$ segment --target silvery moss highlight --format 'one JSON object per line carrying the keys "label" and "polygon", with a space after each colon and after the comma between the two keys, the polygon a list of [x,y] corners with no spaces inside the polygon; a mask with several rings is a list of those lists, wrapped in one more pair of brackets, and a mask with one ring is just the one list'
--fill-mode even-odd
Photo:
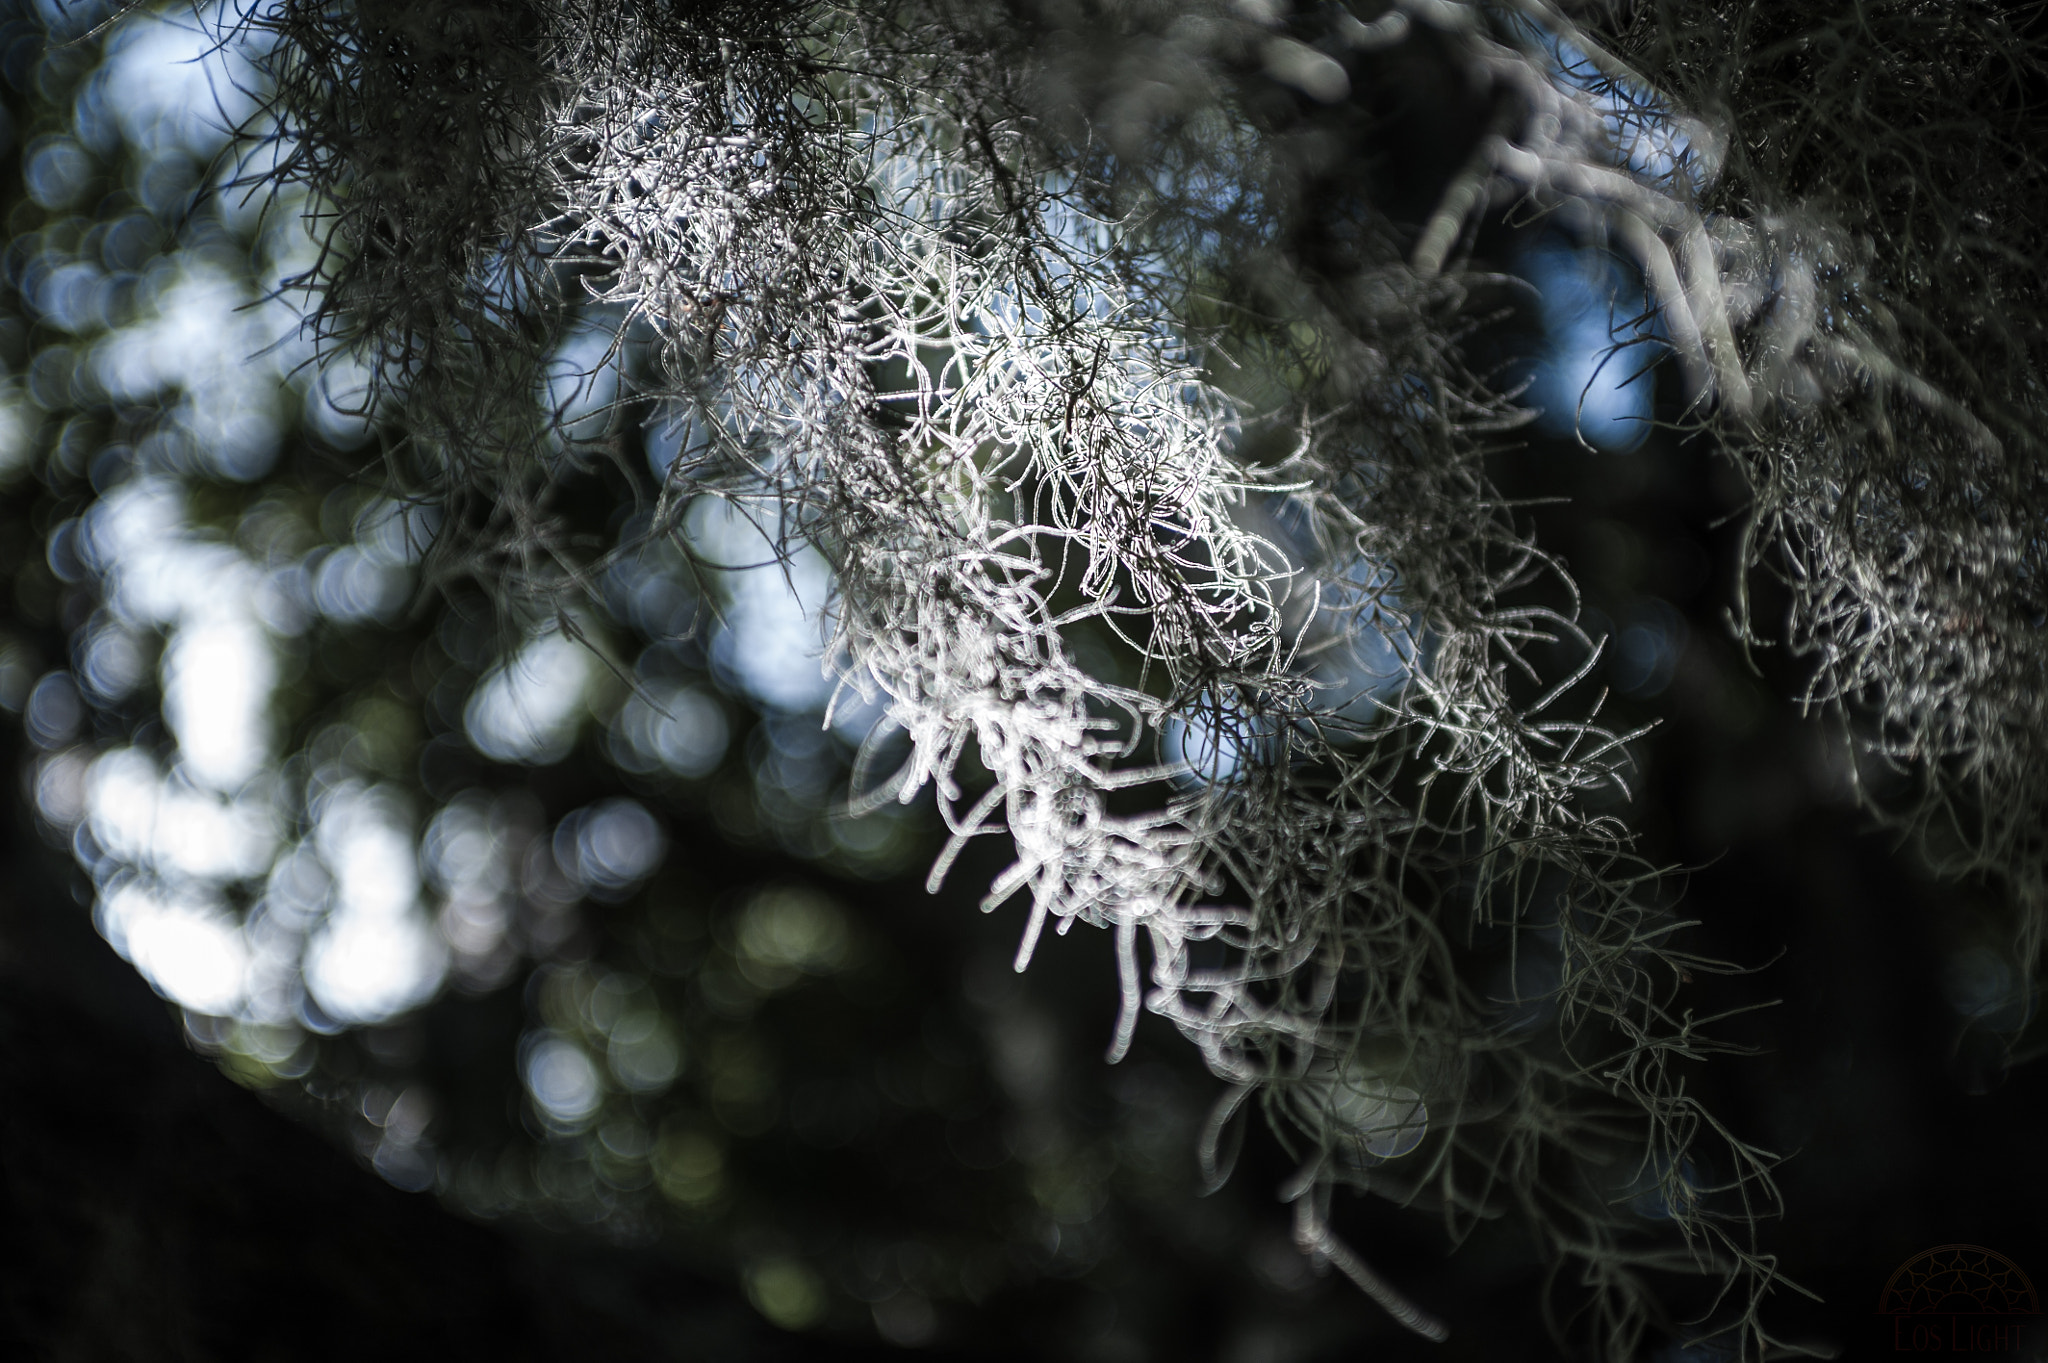
{"label": "silvery moss highlight", "polygon": [[[1690,971],[1672,877],[1642,859],[1617,807],[1633,737],[1606,727],[1573,585],[1488,484],[1482,463],[1526,417],[1463,353],[1477,320],[1469,242],[1486,213],[1548,214],[1637,265],[1691,402],[1684,420],[1740,460],[1754,489],[1745,567],[1787,587],[1785,642],[1815,658],[1809,693],[1860,737],[1869,799],[1949,868],[2010,886],[2029,964],[2040,943],[2043,786],[2038,158],[1994,122],[2040,74],[2039,52],[1987,5],[1858,4],[1823,22],[1800,6],[1669,1],[1609,9],[1446,0],[1293,8],[1281,0],[1222,3],[405,3],[280,0],[237,21],[267,55],[253,189],[309,189],[320,260],[285,286],[327,354],[367,366],[390,490],[440,509],[433,575],[483,581],[512,617],[573,619],[606,555],[558,534],[550,500],[592,460],[628,461],[629,424],[657,412],[683,447],[653,497],[653,534],[675,538],[692,505],[718,498],[836,571],[831,667],[910,739],[900,767],[879,732],[861,768],[857,803],[935,797],[952,838],[930,874],[935,888],[971,839],[1001,833],[1016,849],[983,905],[1024,904],[1019,969],[1045,929],[1107,928],[1122,981],[1112,1059],[1147,1008],[1175,1025],[1226,1086],[1198,1153],[1224,1179],[1247,1113],[1262,1114],[1299,1166],[1285,1187],[1299,1244],[1427,1337],[1446,1332],[1331,1230],[1333,1196],[1347,1188],[1438,1208],[1450,1236],[1514,1215],[1566,1279],[1576,1327],[1602,1358],[1637,1358],[1652,1327],[1773,1352],[1760,1306],[1783,1282],[1758,1240],[1775,1158],[1732,1134],[1687,1093],[1682,1065],[1718,1049],[1679,992]],[[1423,68],[1466,83],[1490,121],[1412,224],[1372,201],[1342,134],[1374,84]],[[595,324],[637,361],[610,422],[543,402],[564,336]],[[1654,1276],[1707,1274],[1715,1306],[1698,1321],[1665,1320]],[[1478,944],[1501,943],[1534,997],[1500,1000],[1472,965]],[[1932,114],[1954,119],[1955,151],[1919,130]],[[1753,642],[1770,633],[1741,596],[1736,619]]]}

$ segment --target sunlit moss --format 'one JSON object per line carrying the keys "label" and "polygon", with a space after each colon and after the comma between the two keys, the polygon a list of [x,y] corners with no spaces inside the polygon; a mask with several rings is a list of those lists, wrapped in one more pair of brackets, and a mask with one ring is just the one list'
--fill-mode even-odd
{"label": "sunlit moss", "polygon": [[[861,795],[934,791],[958,841],[1004,832],[1017,849],[988,906],[1028,896],[1034,922],[1116,929],[1122,1051],[1143,1006],[1168,1014],[1239,1100],[1255,1090],[1299,1152],[1300,1242],[1329,1259],[1328,1193],[1372,1181],[1429,1119],[1434,1171],[1499,1180],[1499,1203],[1446,1202],[1453,1230],[1518,1206],[1547,1250],[1607,1292],[1604,1347],[1630,1355],[1644,1326],[1628,1222],[1554,1169],[1633,1153],[1583,1138],[1578,1113],[1618,1103],[1660,1142],[1699,1128],[1664,1062],[1679,1047],[1664,978],[1690,978],[1619,810],[1623,739],[1533,645],[1586,635],[1567,609],[1525,608],[1532,577],[1569,600],[1578,589],[1486,482],[1487,458],[1522,416],[1457,344],[1482,324],[1460,253],[1477,204],[1513,201],[1622,248],[1671,319],[1690,393],[1756,477],[1759,557],[1781,549],[1797,589],[1793,639],[1829,661],[1817,698],[1876,715],[1879,754],[1932,792],[1898,812],[1937,860],[2012,877],[2025,924],[2038,891],[2038,499],[1993,477],[1983,431],[2026,452],[2037,398],[2025,196],[1965,220],[1968,182],[1907,193],[1906,227],[1771,183],[1784,137],[1706,124],[1607,66],[1601,34],[1543,6],[1414,5],[1397,25],[1270,3],[1009,16],[931,0],[870,29],[839,8],[409,10],[369,1],[251,10],[271,64],[224,88],[275,103],[241,150],[279,149],[284,217],[316,203],[327,252],[265,242],[266,259],[298,270],[312,331],[365,392],[358,426],[358,474],[321,493],[258,493],[305,379],[178,344],[177,307],[251,350],[250,215],[190,192],[220,137],[170,100],[124,164],[91,96],[63,113],[92,44],[50,49],[34,79],[60,112],[29,131],[17,249],[52,287],[27,303],[44,329],[18,368],[20,426],[53,484],[101,493],[143,476],[188,490],[192,545],[241,548],[223,573],[268,574],[248,656],[316,662],[245,729],[284,718],[295,745],[209,777],[277,804],[279,848],[320,842],[327,813],[419,779],[424,816],[456,790],[571,761],[593,716],[634,792],[486,818],[469,868],[432,886],[459,987],[484,994],[541,965],[520,1071],[538,1110],[540,1194],[596,1219],[634,1185],[631,1128],[680,1075],[734,1138],[776,1140],[784,1075],[769,1027],[856,973],[870,947],[847,912],[812,889],[758,888],[709,935],[636,926],[660,988],[604,964],[658,861],[667,809],[706,809],[735,840],[863,874],[917,852],[921,812],[864,824],[841,817],[846,738],[819,729],[817,658],[760,622],[838,630],[854,677],[880,677],[909,749]],[[243,998],[238,954],[261,936],[278,980],[312,982],[323,1029],[424,1003],[441,974],[415,919],[410,810],[381,819],[374,849],[330,830],[320,877],[230,865],[179,923],[217,950],[181,994],[191,1006],[288,1015],[289,987]],[[1382,52],[1501,94],[1502,129],[1411,223],[1350,223],[1372,171],[1346,92],[1366,89]],[[1408,657],[1372,727],[1327,710],[1292,651],[1362,556],[1391,567],[1437,645]],[[1454,966],[1467,911],[1512,926],[1551,876],[1570,881],[1576,911],[1546,925],[1557,968],[1542,1015],[1505,1030]],[[85,774],[134,774],[141,809],[182,780],[166,761],[100,760],[78,733],[138,730],[85,651],[81,690],[110,703],[43,729],[42,812],[94,834]],[[1723,107],[1710,61],[1742,5],[1632,6],[1618,36],[1701,111]],[[1146,788],[1133,742],[1225,697],[1252,718],[1234,782]],[[2035,58],[2016,36],[1904,5],[1877,15],[1962,56],[1883,92],[1917,104],[1866,141],[1879,149],[1992,57]],[[358,963],[402,941],[417,960],[410,989],[345,999],[322,954],[365,894],[394,911],[354,940]],[[1745,1238],[1754,1208],[1696,1221],[1682,1198],[1670,1213],[1749,1282],[1729,1297],[1747,1330],[1774,1271]],[[1936,297],[1922,268],[1872,268],[1914,234],[1975,243],[1981,229],[2015,238]],[[108,903],[159,904],[119,878],[186,866],[151,840],[78,837]],[[1086,1225],[1101,1189],[1050,1137],[1032,1190],[1056,1223]],[[14,590],[32,622],[92,608],[86,574],[28,555]],[[180,243],[150,264],[151,222],[100,231],[71,208],[125,180]],[[1894,325],[1917,296],[2006,348],[1997,367],[1944,359],[1947,334]],[[406,636],[408,603],[465,606],[417,675],[370,642]],[[664,1132],[651,1156],[665,1197],[701,1207],[726,1184]],[[880,1082],[951,1116],[981,1101],[956,1064]],[[739,505],[768,527],[752,570],[697,562]],[[1946,983],[1965,1016],[2004,1016],[1984,964],[1958,957]],[[807,1268],[764,1260],[763,1314],[795,1322]],[[1461,1108],[1484,1052],[1514,1100],[1499,1121]],[[255,1081],[301,1062],[255,1041],[223,1045],[223,1064]],[[630,448],[639,402],[676,414],[666,459]],[[201,633],[175,609],[151,619],[172,676]],[[1248,527],[1262,498],[1299,513],[1295,549]],[[639,578],[622,570],[618,525],[664,538]],[[1731,1137],[1737,1187],[1768,1189],[1768,1161]],[[1428,1076],[1348,1067],[1380,1040]],[[1829,20],[1809,35],[1838,67],[1857,35]],[[584,644],[620,661],[646,643],[631,696]],[[1818,172],[1830,184],[1874,160],[1863,139]],[[567,354],[618,408],[561,388]],[[493,79],[420,80],[420,54]],[[180,690],[172,726],[191,758],[199,732]],[[1868,115],[1800,84],[1789,105]],[[1923,72],[1931,43],[1870,46]],[[1115,639],[1107,665],[1087,659],[1084,632]],[[793,605],[771,557],[816,598]],[[707,583],[731,618],[697,619]],[[141,277],[102,292],[101,264]]]}

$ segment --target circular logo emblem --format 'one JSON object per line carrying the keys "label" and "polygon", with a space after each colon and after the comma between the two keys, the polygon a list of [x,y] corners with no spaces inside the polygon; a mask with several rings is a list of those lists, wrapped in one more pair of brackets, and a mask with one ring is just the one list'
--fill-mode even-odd
{"label": "circular logo emblem", "polygon": [[1899,1316],[1936,1315],[2032,1315],[2040,1313],[2037,1293],[2029,1278],[2017,1265],[1999,1253],[1979,1246],[1958,1244],[1940,1246],[1924,1251],[1902,1264],[1885,1285],[1877,1309],[1879,1314]]}

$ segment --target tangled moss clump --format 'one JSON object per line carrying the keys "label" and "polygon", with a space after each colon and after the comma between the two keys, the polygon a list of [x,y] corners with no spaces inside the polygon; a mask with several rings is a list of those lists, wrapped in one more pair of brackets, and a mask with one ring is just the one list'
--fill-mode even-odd
{"label": "tangled moss clump", "polygon": [[[1017,852],[987,900],[1030,899],[1021,967],[1046,923],[1110,928],[1122,977],[1121,1049],[1141,1007],[1171,1018],[1227,1084],[1203,1156],[1223,1176],[1236,1113],[1256,1105],[1298,1158],[1296,1237],[1425,1335],[1442,1333],[1329,1230],[1339,1187],[1439,1205],[1453,1236],[1505,1210],[1584,1283],[1597,1351],[1632,1359],[1660,1313],[1652,1272],[1699,1271],[1726,1282],[1702,1331],[1770,1348],[1759,1304],[1780,1279],[1756,1238],[1773,1164],[1689,1097],[1678,1064],[1713,1050],[1681,995],[1691,970],[1668,884],[1603,797],[1623,786],[1628,735],[1605,728],[1573,582],[1490,487],[1483,463],[1525,417],[1466,353],[1487,279],[1468,259],[1472,229],[1489,210],[1550,214],[1638,265],[1693,402],[1686,419],[1740,459],[1756,490],[1749,562],[1789,585],[1788,643],[1817,657],[1809,700],[1833,707],[1908,785],[1872,798],[1956,872],[1993,874],[2014,890],[2024,959],[2037,955],[2044,900],[2040,413],[2038,44],[1988,7],[1870,3],[1822,20],[1793,5],[1674,0],[1586,16],[1538,1],[1399,0],[1395,5],[822,3],[461,6],[283,0],[242,21],[268,50],[269,105],[244,132],[284,149],[251,185],[311,189],[323,253],[294,281],[325,351],[362,361],[404,441],[386,452],[393,489],[444,512],[433,563],[488,584],[511,613],[561,609],[620,547],[564,543],[548,510],[564,470],[617,453],[616,431],[535,402],[573,325],[649,357],[617,416],[663,410],[684,434],[647,525],[669,537],[696,500],[725,498],[786,546],[815,545],[836,571],[839,675],[911,736],[908,764],[869,783],[875,803],[936,788],[954,843],[1002,832]],[[1544,1025],[1531,1028],[1474,983],[1478,931],[1549,965]],[[1447,111],[1439,165],[1391,177],[1386,154],[1429,99]],[[1349,648],[1392,661],[1370,679],[1337,663]]]}

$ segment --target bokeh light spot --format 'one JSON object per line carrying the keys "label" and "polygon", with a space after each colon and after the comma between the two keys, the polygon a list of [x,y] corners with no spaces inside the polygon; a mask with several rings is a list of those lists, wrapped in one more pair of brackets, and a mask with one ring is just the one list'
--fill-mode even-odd
{"label": "bokeh light spot", "polygon": [[824,1285],[815,1273],[798,1260],[779,1256],[763,1260],[749,1267],[744,1277],[748,1298],[765,1319],[785,1330],[802,1332],[822,1320],[826,1306]]}
{"label": "bokeh light spot", "polygon": [[603,1099],[603,1082],[588,1053],[575,1040],[556,1034],[546,1034],[529,1046],[522,1067],[523,1080],[538,1112],[549,1126],[563,1130],[581,1129],[597,1111]]}

